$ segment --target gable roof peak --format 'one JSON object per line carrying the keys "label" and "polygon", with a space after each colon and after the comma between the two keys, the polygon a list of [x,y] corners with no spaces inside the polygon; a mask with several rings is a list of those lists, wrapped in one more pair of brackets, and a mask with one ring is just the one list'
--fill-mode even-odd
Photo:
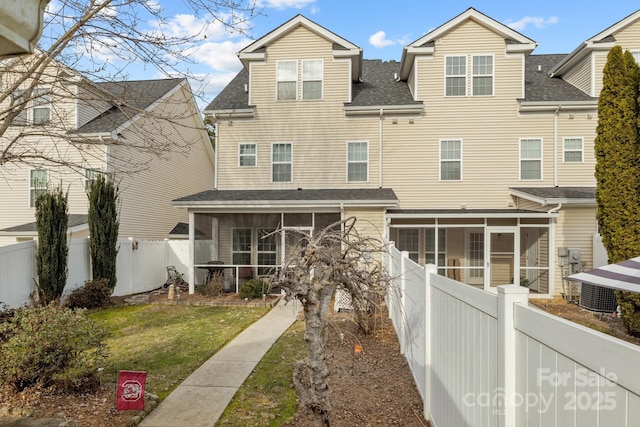
{"label": "gable roof peak", "polygon": [[298,14],[286,22],[255,41],[241,50],[237,54],[243,65],[247,69],[250,62],[255,61],[266,61],[266,50],[271,43],[285,36],[292,31],[302,26],[308,30],[331,42],[333,47],[334,57],[347,58],[351,58],[353,65],[353,79],[358,80],[361,76],[362,49],[356,45],[300,14]]}
{"label": "gable roof peak", "polygon": [[410,71],[416,55],[433,55],[438,40],[444,35],[465,22],[469,20],[476,22],[501,36],[505,39],[505,46],[506,52],[515,53],[523,53],[528,54],[536,48],[538,43],[515,30],[478,11],[477,9],[470,7],[465,11],[419,38],[404,48],[402,54],[400,78],[404,80],[408,77]]}

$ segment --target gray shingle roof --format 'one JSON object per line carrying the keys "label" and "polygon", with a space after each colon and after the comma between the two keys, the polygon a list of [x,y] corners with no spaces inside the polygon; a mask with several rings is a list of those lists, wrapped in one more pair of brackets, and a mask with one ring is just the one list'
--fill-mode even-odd
{"label": "gray shingle roof", "polygon": [[525,96],[524,101],[531,102],[593,101],[597,101],[597,99],[588,95],[569,83],[557,77],[549,77],[549,72],[563,59],[568,55],[563,54],[549,54],[545,55],[530,55],[526,58],[525,67]]}
{"label": "gray shingle roof", "polygon": [[513,187],[510,189],[524,193],[525,193],[537,198],[548,199],[578,199],[582,200],[589,199],[595,199],[596,187]]}
{"label": "gray shingle roof", "polygon": [[174,204],[181,204],[191,202],[230,202],[282,202],[286,201],[299,202],[322,202],[341,201],[350,202],[362,201],[397,202],[398,199],[392,189],[386,188],[371,188],[369,189],[318,189],[264,190],[208,190],[198,193],[173,200]]}
{"label": "gray shingle roof", "polygon": [[378,60],[363,60],[363,69],[362,82],[354,82],[352,91],[353,95],[352,102],[345,105],[352,106],[365,106],[408,105],[412,104],[421,105],[422,101],[415,101],[406,82],[396,81],[394,75],[400,72],[400,63],[395,61],[385,62]]}
{"label": "gray shingle roof", "polygon": [[248,104],[248,93],[244,89],[245,84],[249,84],[249,74],[247,70],[243,68],[236,76],[218,95],[205,109],[205,111],[211,110],[215,111],[220,110],[229,110],[246,109],[251,108]]}
{"label": "gray shingle roof", "polygon": [[[363,60],[363,68],[362,81],[353,83],[353,98],[351,103],[346,103],[345,106],[380,106],[403,105],[421,105],[422,101],[415,101],[409,89],[407,82],[394,80],[394,74],[400,72],[400,63],[395,61],[384,62],[380,60]],[[574,86],[558,77],[549,77],[549,73],[567,54],[548,54],[544,55],[529,55],[526,60],[525,67],[525,102],[554,102],[597,101],[597,99],[586,94]],[[235,77],[205,109],[210,111],[247,109],[253,107],[248,104],[248,93],[244,91],[245,84],[249,84],[249,75],[247,69],[242,69]]]}
{"label": "gray shingle roof", "polygon": [[100,133],[113,131],[158,100],[172,89],[184,81],[181,77],[174,79],[169,79],[134,81],[108,82],[96,83],[96,86],[107,93],[113,96],[113,98],[106,101],[117,102],[123,101],[127,104],[121,107],[115,106],[105,112],[87,123],[75,131],[75,133]]}
{"label": "gray shingle roof", "polygon": [[[0,230],[0,232],[6,233],[27,232],[37,232],[36,225],[36,221],[16,226],[10,227]],[[88,223],[88,215],[84,214],[69,214],[68,227],[69,228],[80,226]]]}

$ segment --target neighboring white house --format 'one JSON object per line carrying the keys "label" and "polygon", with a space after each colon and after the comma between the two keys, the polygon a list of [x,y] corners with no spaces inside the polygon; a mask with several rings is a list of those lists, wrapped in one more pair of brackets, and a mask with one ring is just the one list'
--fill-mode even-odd
{"label": "neighboring white house", "polygon": [[[214,152],[193,95],[186,79],[168,79],[93,83],[61,65],[52,62],[28,99],[23,99],[24,89],[29,87],[29,80],[13,91],[13,95],[0,104],[0,125],[18,102],[25,102],[27,106],[12,122],[0,139],[0,151],[12,149],[14,155],[27,155],[23,158],[11,158],[0,166],[0,246],[36,238],[34,199],[41,186],[55,187],[61,185],[69,195],[70,233],[73,237],[87,237],[87,182],[100,173],[106,173],[118,183],[120,191],[120,236],[164,240],[178,223],[188,221],[187,213],[172,207],[171,200],[186,193],[202,191],[213,186]],[[2,64],[2,85],[11,85],[21,65],[17,58]],[[37,154],[40,158],[29,158],[28,154]]]}

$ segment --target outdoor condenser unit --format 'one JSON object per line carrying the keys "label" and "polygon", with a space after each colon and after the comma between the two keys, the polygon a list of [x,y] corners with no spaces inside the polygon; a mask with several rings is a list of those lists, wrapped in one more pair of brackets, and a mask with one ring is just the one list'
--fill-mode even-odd
{"label": "outdoor condenser unit", "polygon": [[615,293],[613,289],[585,283],[581,283],[580,292],[579,305],[582,307],[592,311],[611,313],[616,310],[617,305],[616,302]]}

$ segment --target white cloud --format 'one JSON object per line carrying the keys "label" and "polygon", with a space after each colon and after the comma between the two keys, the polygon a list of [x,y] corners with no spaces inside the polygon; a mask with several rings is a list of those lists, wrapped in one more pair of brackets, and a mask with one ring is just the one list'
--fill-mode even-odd
{"label": "white cloud", "polygon": [[507,22],[506,25],[515,30],[520,31],[524,30],[527,26],[532,25],[537,28],[541,29],[559,22],[559,18],[556,16],[552,16],[548,18],[540,17],[525,16],[518,21],[511,22]]}
{"label": "white cloud", "polygon": [[215,70],[225,72],[237,72],[242,67],[241,63],[237,57],[237,52],[248,45],[252,41],[248,39],[243,39],[236,41],[228,40],[220,42],[206,42],[201,44],[188,53],[190,58],[196,62],[201,64],[205,64]]}
{"label": "white cloud", "polygon": [[374,34],[370,36],[368,40],[371,45],[378,48],[382,48],[393,45],[397,44],[397,41],[387,39],[385,31],[379,31]]}
{"label": "white cloud", "polygon": [[313,5],[310,9],[310,13],[313,15],[319,13],[320,9],[318,6]]}
{"label": "white cloud", "polygon": [[260,7],[273,8],[279,10],[283,10],[289,8],[299,9],[303,8],[308,5],[315,2],[317,0],[256,0],[256,6]]}

